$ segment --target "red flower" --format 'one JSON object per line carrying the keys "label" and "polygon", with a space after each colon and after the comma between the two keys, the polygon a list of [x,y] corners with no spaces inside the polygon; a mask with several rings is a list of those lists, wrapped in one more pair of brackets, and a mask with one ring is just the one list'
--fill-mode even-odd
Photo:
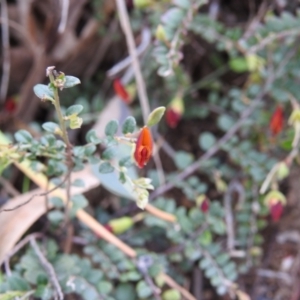
{"label": "red flower", "polygon": [[4,107],[7,112],[12,113],[14,112],[16,108],[16,104],[15,99],[11,97],[11,98],[6,99],[6,101]]}
{"label": "red flower", "polygon": [[127,104],[129,104],[131,99],[130,100],[130,96],[123,84],[121,82],[118,78],[114,80],[113,85],[115,93]]}
{"label": "red flower", "polygon": [[177,127],[178,124],[181,118],[181,114],[173,109],[172,107],[168,107],[166,111],[166,121],[169,126],[169,127],[173,128]]}
{"label": "red flower", "polygon": [[143,127],[137,139],[136,146],[134,154],[134,158],[139,168],[143,168],[151,158],[153,147],[152,136],[150,131],[148,127],[144,126],[146,127]]}
{"label": "red flower", "polygon": [[207,213],[209,209],[209,205],[210,206],[208,198],[205,198],[202,202],[200,206],[200,208],[203,213]]}
{"label": "red flower", "polygon": [[273,221],[276,222],[281,218],[283,211],[283,206],[282,202],[278,201],[274,202],[274,203],[270,205],[270,213]]}
{"label": "red flower", "polygon": [[282,106],[278,105],[271,118],[270,125],[269,124],[272,133],[273,135],[277,135],[278,134],[282,131],[283,127],[284,118],[283,114],[283,110]]}
{"label": "red flower", "polygon": [[181,119],[182,115],[184,112],[184,104],[181,95],[177,95],[170,103],[168,107],[167,108],[165,116],[166,117],[166,121],[169,126],[169,127],[174,128],[176,127]]}

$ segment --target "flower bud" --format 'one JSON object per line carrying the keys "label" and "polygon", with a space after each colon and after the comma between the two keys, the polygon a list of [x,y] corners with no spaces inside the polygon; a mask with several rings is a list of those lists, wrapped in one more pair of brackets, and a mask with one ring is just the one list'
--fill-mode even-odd
{"label": "flower bud", "polygon": [[17,105],[16,104],[16,99],[14,97],[10,97],[8,98],[7,98],[4,105],[4,109],[9,113],[13,113],[16,109]]}
{"label": "flower bud", "polygon": [[148,162],[150,159],[152,155],[153,148],[153,144],[151,132],[147,126],[143,127],[137,139],[136,145],[134,153],[134,159],[139,168],[143,168]]}
{"label": "flower bud", "polygon": [[300,109],[298,108],[299,109],[294,109],[288,121],[289,125],[295,126],[300,123]]}
{"label": "flower bud", "polygon": [[134,6],[134,8],[146,8],[152,5],[155,2],[152,0],[133,0]]}
{"label": "flower bud", "polygon": [[134,6],[133,0],[126,0],[126,6],[128,11],[131,12],[129,11],[133,10]]}
{"label": "flower bud", "polygon": [[209,210],[210,205],[210,201],[206,195],[202,194],[203,195],[198,196],[196,200],[196,202],[200,209],[204,214],[208,212]]}
{"label": "flower bud", "polygon": [[157,27],[155,34],[156,39],[160,41],[165,42],[167,40],[166,33],[164,28],[160,23]]}
{"label": "flower bud", "polygon": [[133,225],[134,223],[132,219],[133,218],[127,217],[123,217],[121,218],[115,219],[108,222],[108,224],[112,229],[112,231],[113,233],[118,235],[123,233],[130,229]]}
{"label": "flower bud", "polygon": [[264,200],[265,203],[268,207],[273,221],[276,222],[281,218],[283,211],[283,207],[286,203],[286,198],[282,193],[277,190],[271,190],[266,196]]}
{"label": "flower bud", "polygon": [[283,211],[283,206],[282,202],[279,202],[275,199],[273,199],[273,201],[274,203],[270,205],[270,213],[273,221],[276,222],[281,218]]}
{"label": "flower bud", "polygon": [[278,164],[277,175],[277,179],[280,181],[287,177],[289,174],[289,169],[286,163],[286,162],[283,161]]}
{"label": "flower bud", "polygon": [[279,133],[282,131],[283,127],[284,118],[283,114],[283,110],[282,106],[278,105],[271,118],[270,124],[269,126],[273,136],[280,134]]}
{"label": "flower bud", "polygon": [[128,92],[120,80],[121,79],[116,78],[113,83],[113,87],[116,94],[124,103],[129,104],[131,102],[131,98]]}
{"label": "flower bud", "polygon": [[173,128],[177,127],[178,124],[181,119],[182,115],[184,112],[184,103],[182,99],[182,98],[177,96],[172,100],[167,108],[166,115],[166,121],[169,127]]}

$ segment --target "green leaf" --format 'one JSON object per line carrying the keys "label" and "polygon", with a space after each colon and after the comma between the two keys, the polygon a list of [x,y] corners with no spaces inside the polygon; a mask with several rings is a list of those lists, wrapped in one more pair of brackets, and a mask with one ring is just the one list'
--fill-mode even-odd
{"label": "green leaf", "polygon": [[69,116],[73,115],[77,115],[83,110],[83,106],[81,105],[75,104],[77,105],[73,105],[68,108],[66,112],[66,115]]}
{"label": "green leaf", "polygon": [[175,163],[177,168],[183,170],[181,169],[185,169],[187,167],[193,162],[194,158],[192,154],[184,151],[177,151],[175,155]]}
{"label": "green leaf", "polygon": [[233,58],[229,61],[229,65],[231,69],[232,70],[237,73],[242,73],[248,71],[249,67],[248,66],[247,60],[243,57],[235,57],[237,58]]}
{"label": "green leaf", "polygon": [[14,274],[8,277],[8,283],[11,290],[22,291],[26,291],[30,290],[30,286],[26,280],[18,275]]}
{"label": "green leaf", "polygon": [[142,299],[149,297],[151,294],[152,296],[152,290],[147,284],[144,280],[140,281],[139,281],[136,287],[136,290],[139,298]]}
{"label": "green leaf", "polygon": [[44,101],[47,100],[54,101],[54,94],[52,90],[46,85],[40,84],[38,84],[34,86],[33,90],[36,96],[39,98]]}
{"label": "green leaf", "polygon": [[84,153],[86,156],[91,156],[96,150],[96,146],[93,144],[89,144],[91,145],[87,145],[83,148],[85,148]]}
{"label": "green leaf", "polygon": [[146,125],[149,127],[153,126],[160,122],[160,121],[164,114],[166,109],[166,108],[162,106],[153,110],[148,117],[148,119]]}
{"label": "green leaf", "polygon": [[65,76],[65,82],[63,87],[66,88],[70,88],[81,83],[81,82],[77,77],[71,76]]}
{"label": "green leaf", "polygon": [[99,144],[101,143],[101,139],[98,138],[95,130],[93,129],[94,130],[90,130],[86,135],[86,140],[88,143]]}
{"label": "green leaf", "polygon": [[128,117],[127,117],[123,124],[122,129],[122,133],[125,135],[131,133],[133,133],[136,127],[136,121],[134,117],[130,116]]}
{"label": "green leaf", "polygon": [[133,285],[132,284],[124,283],[120,283],[122,284],[118,284],[115,291],[115,299],[118,300],[136,300],[136,293]]}
{"label": "green leaf", "polygon": [[204,257],[199,263],[199,267],[203,270],[208,269],[206,268],[211,268],[212,266],[211,260]]}
{"label": "green leaf", "polygon": [[162,22],[166,25],[166,26],[174,29],[178,27],[184,17],[184,12],[182,9],[175,7],[170,9],[161,17]]}
{"label": "green leaf", "polygon": [[87,206],[88,205],[88,201],[84,196],[79,194],[80,195],[76,195],[72,196],[71,200],[74,208],[79,209],[81,209]]}
{"label": "green leaf", "polygon": [[227,131],[233,126],[234,122],[234,121],[231,116],[225,115],[221,115],[218,119],[217,123],[218,123],[219,128],[226,132]]}
{"label": "green leaf", "polygon": [[118,121],[114,120],[112,120],[106,125],[105,130],[106,137],[107,136],[113,136],[117,133],[118,127]]}
{"label": "green leaf", "polygon": [[79,187],[84,187],[85,185],[85,184],[84,180],[78,178],[72,182],[72,186]]}
{"label": "green leaf", "polygon": [[199,145],[202,149],[202,150],[206,151],[208,150],[215,144],[216,140],[216,139],[212,133],[208,132],[204,132],[200,135],[199,140]]}
{"label": "green leaf", "polygon": [[227,253],[224,253],[220,254],[220,255],[216,257],[216,262],[221,266],[225,265],[230,259],[229,255]]}
{"label": "green leaf", "polygon": [[20,130],[16,132],[14,136],[15,136],[16,141],[20,143],[30,143],[32,140],[32,136],[28,131],[24,130]]}
{"label": "green leaf", "polygon": [[202,246],[206,246],[210,244],[211,244],[212,240],[212,235],[210,231],[208,230],[204,231],[199,237],[199,241]]}
{"label": "green leaf", "polygon": [[72,196],[71,200],[72,202],[72,207],[70,213],[71,217],[75,217],[76,214],[79,209],[83,209],[84,208],[88,205],[88,201],[84,196],[79,194],[80,195],[76,195]]}
{"label": "green leaf", "polygon": [[108,294],[112,291],[113,287],[111,282],[106,281],[102,281],[97,285],[99,286],[97,286],[100,293],[103,294],[107,295]]}
{"label": "green leaf", "polygon": [[64,215],[61,211],[57,210],[52,210],[54,211],[50,211],[47,215],[48,218],[51,223],[58,224],[64,219]]}
{"label": "green leaf", "polygon": [[42,123],[42,128],[46,131],[48,132],[57,134],[60,130],[61,132],[61,130],[58,124],[57,124],[53,122],[47,122],[43,124]]}
{"label": "green leaf", "polygon": [[34,297],[37,298],[45,300],[49,300],[53,298],[53,291],[49,285],[38,285],[38,286],[34,294]]}
{"label": "green leaf", "polygon": [[119,165],[119,166],[124,167],[128,167],[132,166],[133,163],[132,158],[130,155],[125,157],[121,159],[120,158]]}
{"label": "green leaf", "polygon": [[189,9],[191,5],[190,1],[188,0],[174,0],[174,4],[178,6],[179,7],[186,9]]}
{"label": "green leaf", "polygon": [[173,289],[169,289],[165,291],[162,295],[162,300],[179,300],[181,299],[181,295],[178,290]]}
{"label": "green leaf", "polygon": [[49,200],[52,205],[57,208],[61,208],[64,207],[64,203],[62,199],[59,197],[51,197],[50,200]]}
{"label": "green leaf", "polygon": [[26,291],[7,291],[6,293],[2,294],[0,294],[0,300],[13,300],[26,294]]}
{"label": "green leaf", "polygon": [[103,152],[101,157],[102,157],[103,160],[110,160],[114,158],[116,154],[116,149],[112,147],[111,147],[109,148],[108,148]]}
{"label": "green leaf", "polygon": [[83,146],[75,146],[73,149],[74,156],[78,157],[83,158],[85,154],[85,147]]}
{"label": "green leaf", "polygon": [[100,164],[99,168],[99,172],[105,174],[113,172],[114,170],[113,166],[108,162],[103,162],[105,163]]}

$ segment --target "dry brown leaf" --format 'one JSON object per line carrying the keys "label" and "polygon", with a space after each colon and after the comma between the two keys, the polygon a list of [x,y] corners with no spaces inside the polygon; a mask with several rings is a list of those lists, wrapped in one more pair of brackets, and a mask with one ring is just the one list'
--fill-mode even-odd
{"label": "dry brown leaf", "polygon": [[[33,224],[46,212],[45,197],[41,197],[37,196],[29,203],[13,211],[5,212],[0,212],[0,265],[2,264],[5,257],[24,234],[32,224]],[[99,181],[92,173],[88,166],[85,169],[79,172],[72,174],[72,180],[79,178],[83,180],[86,186],[82,187],[71,187],[71,195],[83,193],[99,185]],[[7,209],[18,205],[26,201],[34,195],[45,192],[41,189],[37,189],[12,199],[1,208],[3,209]],[[57,189],[49,195],[49,197],[61,194],[62,190],[61,189]]]}

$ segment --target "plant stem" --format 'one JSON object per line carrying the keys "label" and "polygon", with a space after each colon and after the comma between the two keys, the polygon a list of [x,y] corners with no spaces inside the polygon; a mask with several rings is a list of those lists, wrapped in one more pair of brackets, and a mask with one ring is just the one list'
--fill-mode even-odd
{"label": "plant stem", "polygon": [[59,98],[58,89],[55,84],[55,80],[53,72],[53,67],[49,67],[47,70],[47,73],[54,88],[54,104],[56,112],[58,117],[60,128],[62,132],[62,137],[66,145],[66,161],[68,168],[68,172],[69,176],[66,183],[66,189],[67,199],[65,208],[65,212],[64,225],[68,224],[69,212],[70,197],[71,180],[70,175],[72,168],[72,147],[70,143],[66,126],[64,117],[61,110],[60,100]]}
{"label": "plant stem", "polygon": [[70,144],[66,127],[64,118],[61,111],[60,101],[58,93],[58,89],[56,87],[54,90],[54,100],[55,100],[54,104],[55,108],[58,118],[61,130],[62,130],[62,137],[67,147],[67,150],[70,146]]}

